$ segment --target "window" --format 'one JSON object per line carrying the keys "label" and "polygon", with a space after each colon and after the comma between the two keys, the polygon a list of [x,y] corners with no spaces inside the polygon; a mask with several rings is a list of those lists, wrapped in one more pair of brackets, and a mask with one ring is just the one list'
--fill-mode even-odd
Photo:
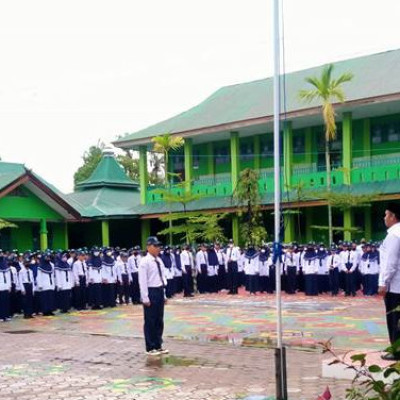
{"label": "window", "polygon": [[304,154],[305,152],[305,136],[303,135],[295,135],[293,139],[293,150],[294,154]]}
{"label": "window", "polygon": [[215,159],[216,165],[226,164],[230,162],[230,156],[229,151],[227,146],[223,146],[225,147],[220,147],[215,149]]}
{"label": "window", "polygon": [[254,159],[253,143],[244,143],[240,145],[240,160],[243,161],[250,161]]}
{"label": "window", "polygon": [[400,141],[400,121],[382,122],[377,121],[371,124],[371,138],[372,144],[378,144],[398,142]]}
{"label": "window", "polygon": [[194,149],[193,152],[193,167],[194,169],[198,169],[199,168],[200,160],[200,150],[198,149]]}

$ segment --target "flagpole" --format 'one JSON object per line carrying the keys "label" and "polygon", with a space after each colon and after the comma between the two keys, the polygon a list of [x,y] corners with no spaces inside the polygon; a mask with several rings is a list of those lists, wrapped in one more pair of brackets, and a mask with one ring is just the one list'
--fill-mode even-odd
{"label": "flagpole", "polygon": [[281,297],[281,255],[280,232],[281,213],[280,212],[280,161],[280,4],[279,0],[273,0],[273,33],[274,65],[273,91],[274,95],[274,122],[273,126],[274,136],[274,229],[274,253],[276,278],[276,298],[277,320],[277,346],[275,350],[276,395],[276,400],[287,400],[286,365],[286,358],[285,349],[282,344],[282,320]]}

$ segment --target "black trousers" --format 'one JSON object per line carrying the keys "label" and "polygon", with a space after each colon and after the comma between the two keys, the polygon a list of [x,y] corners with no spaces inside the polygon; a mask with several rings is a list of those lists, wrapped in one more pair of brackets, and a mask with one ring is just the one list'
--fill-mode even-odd
{"label": "black trousers", "polygon": [[130,290],[129,275],[123,274],[122,275],[122,281],[119,285],[118,288],[119,304],[126,303],[124,304],[129,304],[130,292]]}
{"label": "black trousers", "polygon": [[386,313],[387,326],[389,335],[390,343],[393,345],[396,341],[400,339],[400,330],[399,326],[400,318],[400,311],[392,311],[400,306],[400,294],[387,292],[384,299],[385,303]]}
{"label": "black trousers", "polygon": [[33,284],[31,283],[23,283],[24,287],[25,293],[22,297],[22,305],[24,316],[28,317],[32,316],[34,310],[33,307]]}
{"label": "black trousers", "polygon": [[186,273],[183,274],[183,280],[184,296],[188,296],[193,294],[194,290],[193,284],[193,280],[191,266],[189,265],[185,265],[184,268],[186,272]]}
{"label": "black trousers", "polygon": [[228,263],[228,285],[229,293],[232,294],[237,294],[238,292],[238,265],[236,261],[231,261],[229,262]]}
{"label": "black trousers", "polygon": [[336,296],[339,292],[339,273],[338,268],[334,268],[329,270],[329,284],[332,295]]}
{"label": "black trousers", "polygon": [[150,302],[150,306],[143,306],[144,312],[144,333],[145,339],[146,351],[157,350],[161,348],[163,342],[162,338],[164,327],[164,305],[165,301],[164,296],[164,289],[161,287],[157,288],[148,288],[148,293]]}
{"label": "black trousers", "polygon": [[0,319],[6,320],[5,319],[10,317],[10,292],[7,290],[3,290],[1,291],[0,292]]}
{"label": "black trousers", "polygon": [[351,295],[355,296],[356,292],[355,275],[355,273],[353,272],[348,272],[350,273],[345,273],[345,293],[347,296]]}
{"label": "black trousers", "polygon": [[62,290],[57,292],[57,304],[60,311],[64,313],[69,311],[71,307],[71,290]]}
{"label": "black trousers", "polygon": [[115,307],[116,305],[115,290],[115,284],[113,283],[103,283],[102,286],[102,296],[103,306],[106,307]]}
{"label": "black trousers", "polygon": [[297,267],[295,266],[288,266],[287,268],[286,291],[289,294],[295,294],[297,287]]}
{"label": "black trousers", "polygon": [[200,294],[201,293],[205,293],[208,291],[207,284],[207,265],[205,264],[201,264],[200,267],[201,272],[197,274],[197,288]]}
{"label": "black trousers", "polygon": [[77,310],[81,310],[86,308],[87,300],[87,296],[86,277],[84,276],[79,276],[79,285],[74,287],[74,306]]}
{"label": "black trousers", "polygon": [[100,309],[102,305],[102,288],[101,283],[91,283],[90,285],[89,283],[90,302],[92,309]]}
{"label": "black trousers", "polygon": [[132,282],[131,283],[131,295],[132,303],[135,304],[139,304],[140,302],[140,291],[138,278],[138,274],[137,272],[135,273],[131,273]]}
{"label": "black trousers", "polygon": [[218,291],[222,290],[223,289],[227,289],[227,285],[226,272],[225,265],[219,265],[218,269],[217,286]]}
{"label": "black trousers", "polygon": [[40,305],[40,309],[43,315],[48,315],[53,312],[55,311],[56,307],[55,295],[55,291],[53,290],[47,290],[39,292]]}

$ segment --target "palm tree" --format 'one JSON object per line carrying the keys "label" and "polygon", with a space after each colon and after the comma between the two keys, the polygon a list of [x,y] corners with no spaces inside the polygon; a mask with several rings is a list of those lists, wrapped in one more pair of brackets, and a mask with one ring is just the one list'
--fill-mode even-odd
{"label": "palm tree", "polygon": [[[350,81],[354,78],[352,73],[343,73],[336,79],[332,79],[332,73],[334,66],[331,64],[324,67],[319,78],[315,76],[305,78],[306,82],[314,87],[308,90],[304,89],[299,91],[299,98],[309,103],[312,101],[317,100],[321,102],[322,112],[325,128],[325,152],[327,179],[327,188],[328,194],[331,190],[331,174],[330,151],[330,142],[336,140],[336,131],[335,112],[333,103],[336,101],[343,103],[345,99],[344,90],[343,92],[342,84]],[[332,207],[328,200],[328,217],[329,239],[329,244],[333,243],[332,220]]]}
{"label": "palm tree", "polygon": [[[164,157],[164,167],[165,171],[164,182],[165,189],[170,190],[169,175],[168,170],[169,152],[174,151],[178,149],[183,146],[184,142],[183,138],[179,136],[173,136],[169,133],[165,133],[167,134],[157,136],[152,138],[153,146],[153,151],[162,153]],[[169,238],[169,244],[172,245],[172,233],[170,229]],[[172,228],[172,221],[170,218],[169,223],[169,229]],[[169,210],[171,214],[170,203],[168,200]]]}

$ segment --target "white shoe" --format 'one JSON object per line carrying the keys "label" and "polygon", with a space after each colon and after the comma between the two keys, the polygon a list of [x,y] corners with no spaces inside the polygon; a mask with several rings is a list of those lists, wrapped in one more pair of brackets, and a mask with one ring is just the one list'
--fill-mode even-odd
{"label": "white shoe", "polygon": [[168,354],[169,352],[169,350],[167,349],[161,348],[157,350],[160,354]]}
{"label": "white shoe", "polygon": [[161,354],[160,351],[153,349],[154,350],[147,351],[146,354],[152,356],[156,356]]}

